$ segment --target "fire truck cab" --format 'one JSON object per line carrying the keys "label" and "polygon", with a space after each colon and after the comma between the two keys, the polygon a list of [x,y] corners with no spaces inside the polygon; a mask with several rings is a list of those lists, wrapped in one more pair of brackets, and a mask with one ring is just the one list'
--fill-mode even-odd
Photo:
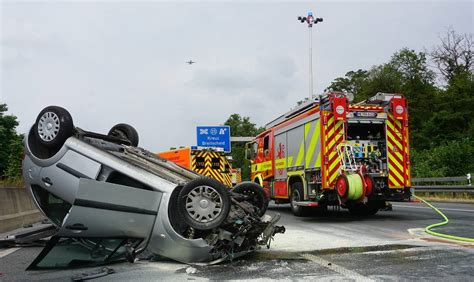
{"label": "fire truck cab", "polygon": [[400,94],[378,93],[373,97],[359,103],[351,104],[352,94],[331,92],[310,100],[267,124],[266,129],[251,142],[247,144],[246,154],[251,163],[251,179],[262,186],[269,197],[277,203],[290,203],[293,213],[298,216],[306,215],[310,207],[319,207],[323,209],[330,205],[348,208],[351,213],[359,215],[372,215],[385,206],[387,201],[402,201],[409,200],[411,195],[407,100]]}

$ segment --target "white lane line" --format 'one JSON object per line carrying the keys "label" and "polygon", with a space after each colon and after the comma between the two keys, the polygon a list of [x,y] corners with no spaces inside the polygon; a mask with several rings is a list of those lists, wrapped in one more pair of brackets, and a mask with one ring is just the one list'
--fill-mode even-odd
{"label": "white lane line", "polygon": [[11,248],[1,251],[0,252],[0,258],[2,258],[20,249],[21,248]]}
{"label": "white lane line", "polygon": [[[441,208],[437,207],[438,210],[445,211],[453,211],[470,212],[474,212],[474,210],[462,209],[457,209],[445,208]],[[409,206],[403,205],[394,205],[392,204],[393,207],[404,207],[408,208],[423,209],[430,209],[432,208],[426,207]]]}
{"label": "white lane line", "polygon": [[351,270],[342,267],[334,263],[332,263],[317,256],[309,254],[302,254],[301,256],[323,267],[327,268],[336,272],[350,279],[352,279],[358,281],[376,281]]}

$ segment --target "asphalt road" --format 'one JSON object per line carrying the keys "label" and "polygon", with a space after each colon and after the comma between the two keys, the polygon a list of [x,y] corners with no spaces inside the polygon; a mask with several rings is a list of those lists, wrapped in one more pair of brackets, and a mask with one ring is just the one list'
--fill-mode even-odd
{"label": "asphalt road", "polygon": [[[439,215],[420,203],[393,203],[393,211],[380,211],[377,215],[367,218],[353,217],[345,210],[329,212],[323,215],[316,214],[308,217],[296,217],[291,214],[288,205],[277,206],[271,205],[267,213],[280,213],[282,217],[279,223],[288,228],[286,233],[277,235],[269,250],[264,249],[236,261],[214,266],[191,266],[167,260],[153,261],[144,260],[133,264],[124,262],[107,266],[116,272],[97,280],[129,281],[168,280],[266,280],[270,279],[289,280],[372,280],[395,281],[400,280],[471,281],[474,274],[474,244],[445,240],[425,234],[422,229],[430,224],[442,221]],[[0,249],[0,281],[23,281],[37,280],[60,281],[68,280],[77,275],[99,271],[101,268],[87,268],[68,270],[23,271],[41,250],[38,246],[16,249]],[[434,230],[460,236],[474,237],[474,204],[435,203],[450,219],[449,225]]]}

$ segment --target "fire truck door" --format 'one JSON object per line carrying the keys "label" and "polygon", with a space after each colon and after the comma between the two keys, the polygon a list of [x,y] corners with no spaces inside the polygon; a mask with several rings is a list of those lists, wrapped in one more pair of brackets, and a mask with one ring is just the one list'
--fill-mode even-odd
{"label": "fire truck door", "polygon": [[278,180],[285,180],[286,182],[287,172],[286,168],[287,166],[287,159],[286,146],[287,148],[286,139],[286,133],[282,133],[280,134],[275,136],[275,142],[274,151],[275,161],[274,165],[275,173],[275,179]]}

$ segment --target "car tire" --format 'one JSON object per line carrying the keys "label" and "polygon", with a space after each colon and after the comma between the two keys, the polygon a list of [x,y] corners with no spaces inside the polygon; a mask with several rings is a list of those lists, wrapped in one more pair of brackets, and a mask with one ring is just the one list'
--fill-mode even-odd
{"label": "car tire", "polygon": [[216,228],[222,224],[229,214],[231,203],[230,197],[227,188],[221,183],[213,179],[206,177],[201,177],[193,180],[183,186],[178,196],[178,208],[185,222],[190,226],[199,230],[210,230]]}
{"label": "car tire", "polygon": [[39,113],[33,128],[36,139],[45,147],[53,151],[54,151],[60,148],[68,138],[72,136],[74,132],[74,127],[72,118],[69,112],[64,108],[57,106],[48,106]]}
{"label": "car tire", "polygon": [[303,183],[299,182],[295,182],[292,186],[290,198],[290,204],[292,212],[295,216],[300,216],[298,217],[307,216],[308,214],[308,207],[299,206],[295,204],[295,202],[302,201],[304,196],[303,191]]}
{"label": "car tire", "polygon": [[124,123],[120,123],[112,127],[107,135],[110,136],[128,140],[132,146],[137,147],[139,143],[139,137],[138,133],[135,128],[130,125]]}
{"label": "car tire", "polygon": [[232,190],[232,192],[248,196],[252,196],[249,202],[251,203],[259,209],[258,216],[263,216],[265,213],[269,202],[264,192],[262,187],[254,182],[246,181],[236,185]]}

